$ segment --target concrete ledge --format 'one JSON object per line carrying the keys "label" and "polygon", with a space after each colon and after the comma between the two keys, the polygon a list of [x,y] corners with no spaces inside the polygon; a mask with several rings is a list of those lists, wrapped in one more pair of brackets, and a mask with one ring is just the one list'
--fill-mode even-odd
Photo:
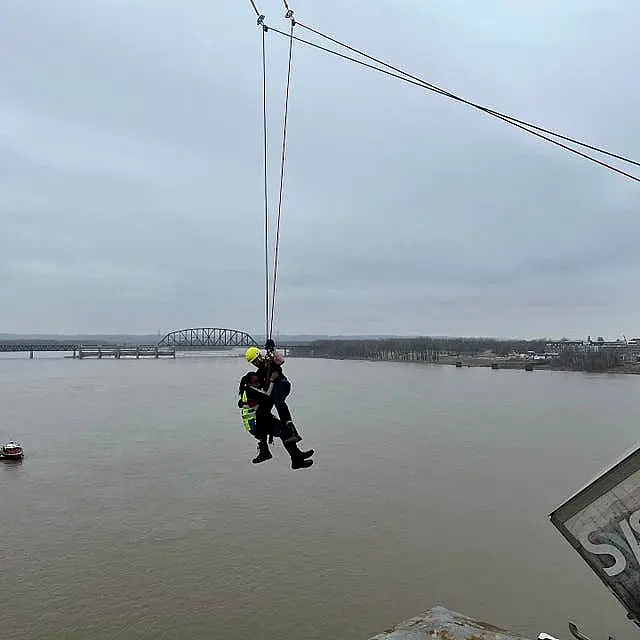
{"label": "concrete ledge", "polygon": [[479,621],[439,606],[431,609],[419,615],[404,621],[395,626],[369,639],[370,640],[530,640],[523,637],[485,622]]}

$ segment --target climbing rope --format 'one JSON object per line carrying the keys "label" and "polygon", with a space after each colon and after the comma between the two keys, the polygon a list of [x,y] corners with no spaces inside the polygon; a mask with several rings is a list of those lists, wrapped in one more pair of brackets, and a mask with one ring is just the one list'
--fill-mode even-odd
{"label": "climbing rope", "polygon": [[363,57],[416,81],[435,92],[493,115],[502,117],[517,123],[551,135],[589,149],[640,167],[640,162],[609,152],[603,149],[577,140],[531,123],[518,119],[513,116],[502,113],[492,108],[474,103],[424,80],[386,62],[364,52],[301,22],[296,22],[297,26],[331,42],[351,51]]}
{"label": "climbing rope", "polygon": [[260,17],[261,14],[260,13],[254,1],[255,0],[249,0],[252,7],[255,12],[257,17]]}
{"label": "climbing rope", "polygon": [[272,340],[274,324],[280,238],[280,227],[284,187],[289,97],[290,93],[295,20],[294,13],[290,8],[286,0],[283,0],[285,11],[285,18],[290,21],[288,63],[282,136],[280,167],[280,176],[275,240],[271,300],[269,296],[269,209],[268,186],[268,161],[267,76],[266,33],[271,29],[265,22],[265,17],[258,9],[254,0],[249,0],[252,7],[257,17],[257,24],[261,28],[262,38],[263,111],[263,156],[264,172],[263,176],[264,208],[264,247],[265,269],[265,340]]}
{"label": "climbing rope", "polygon": [[288,64],[283,125],[280,170],[280,179],[276,228],[276,236],[274,254],[274,265],[272,281],[273,285],[271,301],[271,316],[267,338],[272,340],[275,309],[277,279],[280,235],[280,225],[281,219],[286,151],[289,97],[290,93],[293,47],[294,37],[293,37],[295,22],[293,11],[289,9],[286,0],[283,0],[286,10],[285,18],[290,19],[290,32],[288,56]]}
{"label": "climbing rope", "polygon": [[[267,27],[263,24],[264,16],[258,16],[258,24],[262,26],[262,61],[263,83],[263,150],[264,156],[263,160],[264,168],[264,249],[265,271],[265,336],[269,338],[269,242],[269,225],[268,192],[268,138],[267,115],[267,81],[266,58],[266,39]],[[253,0],[250,0],[253,5],[255,6]]]}
{"label": "climbing rope", "polygon": [[418,77],[391,65],[360,50],[327,35],[302,23],[297,22],[300,27],[373,61],[380,66],[371,64],[292,34],[270,27],[273,32],[324,52],[348,61],[353,62],[402,81],[444,96],[472,107],[557,146],[635,181],[640,183],[640,178],[636,176],[542,134],[542,132],[634,165],[640,166],[640,162],[625,157],[536,125],[473,102],[441,88]]}

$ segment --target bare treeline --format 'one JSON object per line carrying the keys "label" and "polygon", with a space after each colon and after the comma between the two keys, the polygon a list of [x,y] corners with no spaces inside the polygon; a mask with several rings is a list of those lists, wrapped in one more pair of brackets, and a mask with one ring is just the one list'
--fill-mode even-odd
{"label": "bare treeline", "polygon": [[544,353],[546,340],[508,340],[504,341],[487,338],[443,338],[417,337],[413,338],[322,340],[314,341],[311,346],[313,356],[321,357],[353,359],[388,360],[418,360],[435,362],[444,356],[472,357],[488,351],[498,356],[504,356],[514,352],[523,353],[530,351],[537,353]]}
{"label": "bare treeline", "polygon": [[608,371],[620,367],[623,363],[622,350],[613,348],[614,349],[603,349],[596,351],[585,351],[567,350],[562,352],[553,362],[552,367],[580,371]]}
{"label": "bare treeline", "polygon": [[[500,357],[515,353],[520,354],[534,353],[540,355],[545,354],[546,339],[530,340],[500,340],[488,338],[443,338],[418,337],[414,338],[360,339],[337,339],[317,340],[305,346],[298,354],[323,358],[398,361],[414,361],[437,362],[453,359],[458,360],[470,359],[483,354],[490,354]],[[594,351],[588,351],[569,349],[562,351],[559,356],[545,361],[537,361],[535,366],[548,366],[559,369],[581,371],[609,371],[620,367],[624,360],[622,349],[611,348]]]}

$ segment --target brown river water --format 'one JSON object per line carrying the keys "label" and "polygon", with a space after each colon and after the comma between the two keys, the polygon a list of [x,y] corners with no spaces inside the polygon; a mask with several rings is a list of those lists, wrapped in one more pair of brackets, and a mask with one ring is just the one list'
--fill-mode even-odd
{"label": "brown river water", "polygon": [[292,471],[282,445],[274,444],[272,461],[252,466],[256,443],[243,429],[236,403],[237,381],[247,368],[237,357],[180,357],[174,360],[75,360],[53,357],[30,361],[23,356],[0,359],[0,440],[15,437],[24,443],[26,458],[22,464],[0,463],[0,637],[10,640],[193,639],[362,640],[437,603],[535,637],[540,631],[567,638],[567,620],[575,620],[594,640],[614,633],[619,640],[637,633],[620,606],[549,522],[548,513],[636,443],[640,413],[640,377],[553,372],[496,371],[432,365],[290,359],[285,367],[295,386],[290,404],[307,446],[317,449],[312,469]]}

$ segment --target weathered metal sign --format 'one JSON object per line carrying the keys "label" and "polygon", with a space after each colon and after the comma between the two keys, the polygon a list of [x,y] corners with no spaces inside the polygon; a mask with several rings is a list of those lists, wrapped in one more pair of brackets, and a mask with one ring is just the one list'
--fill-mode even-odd
{"label": "weathered metal sign", "polygon": [[636,448],[553,512],[550,517],[552,522],[626,609],[629,618],[640,621],[640,448]]}

